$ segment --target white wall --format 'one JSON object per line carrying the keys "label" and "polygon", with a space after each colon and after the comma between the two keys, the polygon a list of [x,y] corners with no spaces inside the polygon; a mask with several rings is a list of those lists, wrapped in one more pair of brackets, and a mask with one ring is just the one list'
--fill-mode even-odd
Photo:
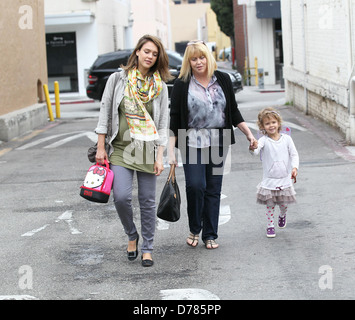
{"label": "white wall", "polygon": [[[88,2],[80,0],[45,0],[46,33],[65,32],[75,32],[77,44],[78,79],[79,91],[76,95],[82,96],[86,96],[86,77],[85,70],[89,69],[99,54],[110,52],[118,49],[131,48],[132,39],[126,38],[132,34],[128,31],[131,26],[129,19],[131,13],[130,0],[104,0]],[[78,19],[73,16],[78,14]],[[66,95],[75,95],[72,93]]]}
{"label": "white wall", "polygon": [[131,0],[132,17],[134,21],[133,24],[133,48],[141,37],[146,34],[150,34],[158,37],[162,42],[165,48],[169,48],[170,38],[170,32],[169,1],[165,0]]}
{"label": "white wall", "polygon": [[334,126],[338,127],[348,136],[349,80],[354,68],[354,21],[355,0],[324,1],[320,0],[281,0],[284,50],[284,74],[286,81],[286,95],[288,100],[293,102],[295,106],[309,114],[315,115]]}
{"label": "white wall", "polygon": [[[254,61],[256,56],[258,60],[258,68],[262,68],[266,74],[264,77],[264,85],[272,85],[276,83],[275,68],[274,43],[274,32],[273,19],[258,19],[256,16],[256,9],[255,5],[250,5],[247,9],[248,33],[249,55],[249,61],[250,67],[254,67],[255,62]],[[252,85],[254,82],[254,77],[252,80]]]}

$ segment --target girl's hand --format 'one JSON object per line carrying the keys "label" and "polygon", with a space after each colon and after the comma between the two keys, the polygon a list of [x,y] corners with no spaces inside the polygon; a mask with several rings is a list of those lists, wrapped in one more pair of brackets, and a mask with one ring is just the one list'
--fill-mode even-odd
{"label": "girl's hand", "polygon": [[250,142],[249,150],[254,150],[258,148],[258,141],[255,139],[254,139],[251,141]]}
{"label": "girl's hand", "polygon": [[251,150],[256,149],[257,147],[258,142],[257,140],[251,132],[249,128],[247,127],[246,126],[247,130],[246,134],[245,134],[248,141],[249,141]]}
{"label": "girl's hand", "polygon": [[295,180],[294,181],[295,184],[297,180],[296,179],[298,172],[297,168],[293,168],[292,171],[291,175],[291,179]]}

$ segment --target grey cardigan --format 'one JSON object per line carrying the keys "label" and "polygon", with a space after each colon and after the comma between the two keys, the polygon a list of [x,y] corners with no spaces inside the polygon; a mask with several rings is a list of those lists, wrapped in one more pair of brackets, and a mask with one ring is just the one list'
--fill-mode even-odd
{"label": "grey cardigan", "polygon": [[[128,80],[126,73],[123,69],[122,71],[113,73],[108,80],[101,100],[99,118],[97,126],[95,130],[96,134],[105,134],[110,146],[109,151],[109,156],[112,154],[113,150],[112,142],[118,134],[119,123],[118,108],[124,96],[125,87]],[[166,146],[168,141],[169,113],[168,91],[165,83],[163,81],[163,88],[158,97],[153,100],[153,119],[159,135],[158,139],[154,141],[155,146]],[[108,125],[109,120],[111,120],[111,126]]]}

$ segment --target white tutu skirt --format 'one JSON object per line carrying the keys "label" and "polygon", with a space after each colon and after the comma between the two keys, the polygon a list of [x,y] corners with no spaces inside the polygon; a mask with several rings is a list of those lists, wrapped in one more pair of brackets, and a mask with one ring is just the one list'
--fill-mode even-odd
{"label": "white tutu skirt", "polygon": [[296,193],[293,186],[280,190],[274,190],[266,189],[260,186],[260,183],[257,187],[257,201],[255,201],[259,204],[268,205],[278,205],[295,203],[296,202],[296,198],[295,197]]}

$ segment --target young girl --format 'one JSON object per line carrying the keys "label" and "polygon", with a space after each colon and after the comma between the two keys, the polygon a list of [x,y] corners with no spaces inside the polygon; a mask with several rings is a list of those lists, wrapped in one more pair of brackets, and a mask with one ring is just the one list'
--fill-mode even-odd
{"label": "young girl", "polygon": [[285,228],[286,224],[286,214],[289,204],[296,202],[295,193],[292,183],[292,178],[296,184],[296,177],[298,172],[299,162],[299,158],[298,153],[291,137],[286,134],[280,133],[282,120],[280,114],[272,108],[264,108],[258,115],[258,124],[259,128],[264,134],[258,141],[258,147],[254,150],[250,149],[250,153],[257,155],[261,153],[261,157],[263,168],[263,180],[257,187],[257,203],[266,205],[266,214],[268,219],[267,230],[267,237],[275,237],[274,218],[274,209],[277,204],[280,209],[280,214],[278,220],[278,228]]}

